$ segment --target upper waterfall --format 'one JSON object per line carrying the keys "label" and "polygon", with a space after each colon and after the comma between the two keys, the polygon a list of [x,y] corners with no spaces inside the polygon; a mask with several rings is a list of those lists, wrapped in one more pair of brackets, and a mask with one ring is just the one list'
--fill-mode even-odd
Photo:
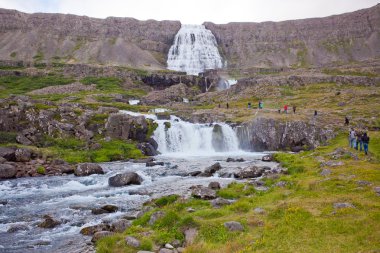
{"label": "upper waterfall", "polygon": [[204,25],[182,25],[181,29],[178,32],[175,37],[174,43],[169,50],[167,64],[169,70],[183,71],[188,74],[197,75],[207,69],[215,69],[223,67],[223,63],[222,58],[219,53],[216,40],[211,31],[206,29]]}

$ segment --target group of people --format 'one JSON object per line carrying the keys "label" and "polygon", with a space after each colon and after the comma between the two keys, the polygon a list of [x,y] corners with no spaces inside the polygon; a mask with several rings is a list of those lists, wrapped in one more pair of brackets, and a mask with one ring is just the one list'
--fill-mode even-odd
{"label": "group of people", "polygon": [[[284,105],[284,113],[288,114],[286,113],[288,113],[288,108],[289,110],[288,105]],[[298,108],[294,105],[295,106],[292,106],[293,112],[295,115],[296,111],[296,108]],[[278,112],[281,113],[281,109],[279,109]]]}
{"label": "group of people", "polygon": [[360,149],[361,152],[363,149],[366,155],[368,154],[369,137],[366,132],[358,130],[354,130],[352,127],[349,132],[349,145],[351,148],[355,148],[356,150]]}

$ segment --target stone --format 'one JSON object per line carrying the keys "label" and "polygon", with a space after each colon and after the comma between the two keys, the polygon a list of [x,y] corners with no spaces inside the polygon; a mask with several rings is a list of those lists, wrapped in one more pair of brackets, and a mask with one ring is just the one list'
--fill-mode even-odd
{"label": "stone", "polygon": [[323,161],[322,166],[333,167],[342,166],[345,164],[341,161],[326,161],[328,162],[324,162]]}
{"label": "stone", "polygon": [[104,174],[104,172],[101,166],[95,163],[82,163],[84,164],[79,164],[74,170],[74,175],[77,176],[86,176],[94,174]]}
{"label": "stone", "polygon": [[235,174],[236,176],[237,177],[241,179],[248,178],[254,178],[262,176],[265,170],[262,168],[260,168],[255,166],[251,166],[243,169]]}
{"label": "stone", "polygon": [[165,212],[161,211],[156,211],[158,212],[154,212],[151,216],[149,221],[148,224],[152,226],[153,225],[154,225],[157,220],[164,217],[165,216]]}
{"label": "stone", "polygon": [[331,174],[331,170],[329,169],[323,169],[320,174],[320,175],[325,176],[327,176]]}
{"label": "stone", "polygon": [[357,184],[360,186],[367,186],[372,185],[372,183],[368,181],[363,180],[359,180],[358,182],[357,180]]}
{"label": "stone", "polygon": [[273,161],[273,155],[264,155],[261,160],[265,162],[269,162]]}
{"label": "stone", "polygon": [[195,172],[191,172],[190,171],[189,176],[193,176],[194,177],[199,175],[203,172],[199,171],[193,171]]}
{"label": "stone", "polygon": [[195,228],[189,228],[184,232],[185,238],[185,245],[188,246],[192,245],[194,243],[195,239],[196,238],[198,234],[198,230]]}
{"label": "stone", "polygon": [[5,179],[14,178],[16,176],[17,170],[13,165],[7,164],[0,164],[0,179]]}
{"label": "stone", "polygon": [[193,186],[189,189],[192,189],[192,195],[193,197],[202,199],[206,200],[215,199],[216,197],[216,191],[211,189],[210,188],[199,185],[195,186]]}
{"label": "stone", "polygon": [[32,152],[28,149],[20,148],[15,151],[15,157],[17,162],[27,162],[31,160]]}
{"label": "stone", "polygon": [[160,166],[164,166],[164,162],[147,162],[146,165],[146,167],[151,167],[159,165]]}
{"label": "stone", "polygon": [[215,173],[217,171],[221,170],[222,168],[219,162],[216,163],[211,166],[207,168],[206,168],[204,172],[208,174],[212,174],[211,175]]}
{"label": "stone", "polygon": [[110,213],[112,213],[118,211],[119,208],[118,207],[114,205],[108,205],[110,204],[106,205],[105,205],[100,208],[104,210],[105,210]]}
{"label": "stone", "polygon": [[19,231],[28,231],[29,229],[30,228],[26,225],[20,224],[13,224],[15,225],[11,225],[8,229],[7,232],[10,233],[15,233]]}
{"label": "stone", "polygon": [[61,224],[61,222],[54,219],[50,216],[46,215],[44,216],[45,220],[37,225],[39,226],[37,227],[46,228],[53,228]]}
{"label": "stone", "polygon": [[136,253],[156,253],[151,251],[146,251],[142,250],[144,251],[139,251]]}
{"label": "stone", "polygon": [[170,244],[175,248],[177,248],[182,246],[182,242],[181,241],[176,239],[177,240],[175,240]]}
{"label": "stone", "polygon": [[16,161],[16,157],[15,154],[16,148],[12,147],[0,147],[0,157],[2,157],[6,159],[8,161]]}
{"label": "stone", "polygon": [[159,251],[159,253],[174,253],[173,250],[165,248],[161,248]]}
{"label": "stone", "polygon": [[100,208],[93,208],[92,210],[91,208],[91,213],[95,215],[101,215],[99,214],[109,213],[107,211]]}
{"label": "stone", "polygon": [[165,244],[165,248],[170,249],[174,249],[174,248],[171,244],[167,243]]}
{"label": "stone", "polygon": [[96,232],[93,236],[91,240],[91,242],[95,243],[97,241],[100,239],[101,239],[108,236],[111,236],[115,233],[108,231],[98,231],[100,232]]}
{"label": "stone", "polygon": [[244,227],[241,224],[241,223],[235,221],[232,221],[224,223],[224,226],[230,231],[244,231]]}
{"label": "stone", "polygon": [[134,237],[130,236],[127,236],[126,238],[125,236],[125,240],[126,244],[132,247],[136,248],[140,247],[140,241]]}
{"label": "stone", "polygon": [[178,247],[177,249],[178,253],[184,253],[185,252],[185,248],[181,247]]}
{"label": "stone", "polygon": [[113,138],[125,140],[131,139],[140,142],[144,142],[151,137],[147,135],[149,131],[149,126],[148,122],[152,121],[142,116],[133,116],[122,113],[117,114],[111,114],[108,118],[107,122],[105,126],[107,135]]}
{"label": "stone", "polygon": [[210,202],[213,207],[216,208],[220,208],[222,206],[226,205],[230,205],[232,202],[229,200],[222,198],[217,198],[215,199]]}
{"label": "stone", "polygon": [[111,224],[111,231],[118,233],[122,233],[123,232],[132,225],[132,221],[125,219],[120,219],[113,221]]}
{"label": "stone", "polygon": [[120,187],[133,184],[138,185],[140,185],[143,180],[137,173],[133,172],[125,172],[127,173],[119,174],[118,174],[112,177],[110,177],[108,181],[110,186],[116,187]]}
{"label": "stone", "polygon": [[210,182],[208,186],[210,189],[216,190],[221,189],[220,183],[218,182]]}
{"label": "stone", "polygon": [[374,190],[377,195],[380,196],[380,186],[376,186],[378,187],[374,187]]}
{"label": "stone", "polygon": [[254,212],[258,214],[265,214],[265,210],[262,208],[258,207],[254,209]]}
{"label": "stone", "polygon": [[5,163],[7,160],[5,158],[1,157],[0,158],[0,164],[3,163]]}
{"label": "stone", "polygon": [[84,235],[93,235],[97,232],[102,231],[110,231],[110,226],[107,224],[100,224],[96,225],[85,227],[80,230],[80,233]]}
{"label": "stone", "polygon": [[265,186],[258,186],[253,188],[257,191],[265,192],[269,190],[269,188]]}
{"label": "stone", "polygon": [[275,186],[283,188],[286,187],[287,183],[288,182],[282,181],[278,181],[280,182],[277,182],[276,181]]}
{"label": "stone", "polygon": [[190,207],[188,209],[187,207],[187,212],[191,213],[196,211],[195,210],[195,209]]}
{"label": "stone", "polygon": [[229,158],[231,157],[227,158],[226,162],[234,162],[237,161],[233,158]]}
{"label": "stone", "polygon": [[334,209],[350,208],[354,208],[356,207],[352,204],[347,202],[343,202],[341,203],[334,203],[333,205]]}

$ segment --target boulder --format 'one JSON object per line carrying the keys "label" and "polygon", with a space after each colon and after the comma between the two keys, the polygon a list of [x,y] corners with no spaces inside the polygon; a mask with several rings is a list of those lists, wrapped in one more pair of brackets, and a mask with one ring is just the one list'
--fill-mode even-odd
{"label": "boulder", "polygon": [[219,183],[220,182],[210,182],[208,186],[210,189],[216,190],[221,189],[221,187]]}
{"label": "boulder", "polygon": [[15,151],[15,158],[17,162],[27,162],[31,160],[32,152],[28,149],[20,148]]}
{"label": "boulder", "polygon": [[96,225],[85,227],[81,229],[80,233],[84,235],[93,235],[97,232],[102,231],[110,231],[110,226],[106,224],[100,224]]}
{"label": "boulder", "polygon": [[165,248],[170,249],[174,249],[174,248],[171,244],[167,243],[165,244]]}
{"label": "boulder", "polygon": [[0,157],[2,157],[6,159],[8,161],[16,161],[16,159],[15,152],[17,148],[11,147],[0,147]]}
{"label": "boulder", "polygon": [[111,236],[115,233],[108,231],[98,231],[100,232],[96,232],[93,236],[91,240],[91,242],[95,243],[97,241],[100,239],[101,239],[108,236]]}
{"label": "boulder", "polygon": [[198,233],[198,230],[195,228],[190,228],[184,231],[186,232],[184,232],[185,238],[185,245],[188,246],[189,246],[194,243],[196,237]]}
{"label": "boulder", "polygon": [[193,197],[202,199],[206,200],[215,199],[216,197],[216,191],[211,189],[207,187],[205,187],[201,185],[196,185],[198,186],[193,186],[189,189],[192,189],[192,195]]}
{"label": "boulder", "polygon": [[327,169],[323,169],[320,174],[320,175],[325,176],[327,176],[331,174],[331,170]]}
{"label": "boulder", "polygon": [[239,179],[250,178],[254,178],[262,176],[265,170],[265,169],[254,166],[250,166],[252,167],[247,167],[243,169],[237,173],[236,172],[236,177],[241,178]]}
{"label": "boulder", "polygon": [[224,226],[230,231],[244,231],[244,227],[241,224],[241,223],[235,221],[232,221],[224,223]]}
{"label": "boulder", "polygon": [[111,213],[116,212],[118,209],[118,207],[114,205],[106,205],[99,208],[95,208],[91,210],[92,212],[92,214],[99,215],[97,214]]}
{"label": "boulder", "polygon": [[158,166],[156,165],[160,166],[164,166],[164,162],[147,162],[146,165],[146,167],[149,167]]}
{"label": "boulder", "polygon": [[229,205],[233,202],[223,198],[218,198],[216,199],[215,199],[211,201],[211,205],[215,208],[220,208],[221,206],[228,205]]}
{"label": "boulder", "polygon": [[74,170],[74,175],[77,176],[87,176],[93,174],[104,174],[104,172],[101,166],[95,163],[82,163],[84,164],[79,164]]}
{"label": "boulder", "polygon": [[7,179],[15,177],[17,172],[17,169],[13,166],[9,164],[0,164],[0,179]]}
{"label": "boulder", "polygon": [[269,162],[273,161],[273,156],[271,155],[267,155],[263,156],[261,160],[265,162]]}
{"label": "boulder", "polygon": [[123,232],[132,225],[132,222],[130,220],[124,219],[119,219],[117,220],[112,222],[111,225],[111,231],[118,233],[122,233]]}
{"label": "boulder", "polygon": [[15,225],[11,225],[8,229],[7,232],[10,233],[15,233],[19,231],[28,231],[29,229],[30,228],[26,225],[20,224],[13,224]]}
{"label": "boulder", "polygon": [[130,236],[127,236],[125,239],[126,244],[132,247],[136,248],[140,247],[140,241],[134,237]]}
{"label": "boulder", "polygon": [[140,185],[143,180],[137,173],[133,172],[125,172],[127,173],[119,174],[118,174],[112,177],[110,177],[108,181],[110,186],[116,187],[120,187],[133,184],[138,185]]}
{"label": "boulder", "polygon": [[45,228],[53,228],[61,224],[61,222],[54,219],[50,216],[48,215],[46,215],[44,216],[45,220],[39,224],[38,223],[38,227]]}
{"label": "boulder", "polygon": [[154,156],[158,155],[158,153],[154,147],[154,146],[147,142],[142,142],[144,143],[139,143],[137,144],[137,148],[144,154],[142,155],[150,156]]}
{"label": "boulder", "polygon": [[156,211],[158,212],[155,212],[152,214],[148,223],[150,225],[154,225],[157,220],[164,217],[165,216],[165,212],[161,211]]}
{"label": "boulder", "polygon": [[212,176],[215,172],[221,170],[222,168],[219,162],[216,163],[211,166],[206,168],[202,174],[201,172],[198,176],[208,177]]}

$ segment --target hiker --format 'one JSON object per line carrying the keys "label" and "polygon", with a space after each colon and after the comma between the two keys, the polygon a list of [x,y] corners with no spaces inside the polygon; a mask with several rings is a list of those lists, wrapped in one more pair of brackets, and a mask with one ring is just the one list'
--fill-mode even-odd
{"label": "hiker", "polygon": [[251,103],[249,101],[248,106],[249,110],[251,107]]}
{"label": "hiker", "polygon": [[278,113],[281,114],[281,109],[278,109]]}
{"label": "hiker", "polygon": [[221,104],[219,102],[218,107],[219,108],[221,108]]}
{"label": "hiker", "polygon": [[358,150],[359,147],[361,152],[362,150],[363,143],[362,140],[363,134],[359,129],[356,133],[356,145],[355,149]]}
{"label": "hiker", "polygon": [[314,116],[317,116],[317,110],[314,111]]}
{"label": "hiker", "polygon": [[350,147],[353,148],[356,146],[356,142],[355,144],[356,139],[355,137],[355,133],[354,129],[351,129],[349,133]]}
{"label": "hiker", "polygon": [[261,101],[259,101],[258,107],[259,109],[263,109],[263,102]]}
{"label": "hiker", "polygon": [[229,103],[227,101],[226,108],[229,109]]}
{"label": "hiker", "polygon": [[347,125],[349,125],[349,120],[347,116],[345,116],[345,125],[349,126]]}
{"label": "hiker", "polygon": [[288,106],[289,105],[284,105],[284,111],[287,115]]}
{"label": "hiker", "polygon": [[293,106],[293,112],[295,115],[296,111],[296,106]]}
{"label": "hiker", "polygon": [[362,140],[364,148],[365,155],[369,154],[368,153],[368,149],[369,139],[370,139],[366,132],[365,132],[362,137]]}

